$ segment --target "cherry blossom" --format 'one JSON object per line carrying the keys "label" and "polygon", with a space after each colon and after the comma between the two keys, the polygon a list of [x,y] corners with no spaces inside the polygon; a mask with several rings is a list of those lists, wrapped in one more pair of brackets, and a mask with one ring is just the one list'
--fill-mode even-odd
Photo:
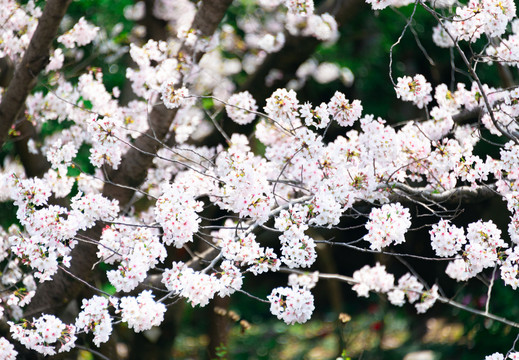
{"label": "cherry blossom", "polygon": [[96,36],[100,28],[94,26],[90,24],[82,17],[74,26],[73,28],[63,35],[62,35],[56,40],[61,43],[68,48],[72,48],[76,46],[83,46],[89,44]]}
{"label": "cherry blossom", "polygon": [[124,297],[120,299],[119,307],[122,318],[123,321],[128,323],[128,327],[132,328],[135,332],[139,332],[150,329],[154,326],[158,326],[163,321],[166,308],[164,304],[154,301],[151,291],[146,290],[142,292],[136,297]]}
{"label": "cherry blossom", "polygon": [[405,302],[406,295],[409,303],[413,303],[420,299],[422,295],[424,287],[422,283],[419,282],[417,278],[409,273],[407,273],[399,279],[398,283],[398,287],[388,292],[388,298],[391,303],[398,306],[402,306]]}
{"label": "cherry blossom", "polygon": [[161,91],[161,98],[167,108],[171,109],[176,108],[182,105],[187,103],[186,99],[189,95],[189,91],[187,88],[183,87],[175,89],[174,85],[176,81],[174,82],[166,82],[162,84]]}
{"label": "cherry blossom", "polygon": [[14,348],[15,347],[4,338],[2,338],[4,337],[0,338],[0,354],[2,358],[2,359],[9,360],[15,360],[18,353]]}
{"label": "cherry blossom", "polygon": [[286,0],[285,4],[290,12],[296,14],[300,16],[307,16],[313,13],[314,11],[314,1],[312,0]]}
{"label": "cherry blossom", "polygon": [[294,274],[294,273],[289,275],[288,284],[288,285],[293,287],[296,286],[303,287],[307,289],[311,289],[314,288],[317,283],[319,279],[319,274],[318,271],[306,274]]}
{"label": "cherry blossom", "polygon": [[117,306],[117,301],[98,296],[94,296],[92,299],[83,299],[82,310],[78,315],[75,325],[77,330],[82,330],[86,332],[93,332],[94,336],[93,342],[98,346],[102,343],[108,341],[112,331],[112,318],[108,311],[108,306]]}
{"label": "cherry blossom", "polygon": [[[29,93],[9,133],[9,141],[25,144],[31,156],[44,158],[45,170],[31,177],[26,160],[12,156],[11,145],[2,154],[3,166],[0,170],[0,200],[14,205],[17,225],[0,230],[1,292],[0,316],[9,319],[10,339],[47,356],[74,349],[77,333],[91,333],[96,347],[110,340],[117,318],[137,333],[162,324],[168,304],[184,300],[193,307],[208,305],[212,299],[248,291],[257,298],[254,287],[247,289],[247,278],[272,276],[271,272],[289,273],[287,287],[275,287],[266,298],[272,314],[289,325],[309,321],[315,308],[311,291],[321,277],[348,283],[359,297],[368,297],[371,291],[383,294],[395,307],[411,303],[422,314],[439,301],[515,326],[512,321],[485,312],[457,302],[456,295],[439,289],[446,276],[463,283],[477,277],[491,283],[486,289],[490,303],[494,281],[516,290],[519,285],[519,90],[513,86],[491,87],[478,76],[481,66],[519,66],[519,22],[513,0],[471,0],[466,5],[449,0],[413,4],[437,20],[435,27],[423,30],[438,46],[449,49],[454,67],[451,83],[441,83],[443,77],[431,72],[431,83],[421,74],[397,77],[394,97],[415,104],[413,117],[397,124],[394,114],[365,114],[368,104],[352,97],[358,89],[351,87],[356,74],[334,59],[323,59],[327,47],[339,37],[338,20],[309,0],[259,0],[246,5],[247,11],[226,17],[213,36],[197,26],[204,2],[156,0],[151,10],[141,2],[124,9],[125,17],[136,21],[150,14],[167,24],[167,36],[158,42],[137,23],[122,45],[108,38],[106,30],[81,18],[75,24],[69,20],[40,57],[50,60],[37,71],[38,87]],[[435,274],[437,283],[430,287],[409,264],[392,274],[380,263],[353,268],[351,276],[323,273],[319,266],[317,246],[340,246],[341,251],[375,252],[379,256],[397,256],[393,250],[415,231],[422,231],[426,254],[407,254],[418,261],[445,260],[444,273]],[[47,281],[62,280],[63,274],[85,284],[84,274],[69,273],[84,245],[94,248],[96,259],[88,265],[118,292],[112,298],[89,282],[93,295],[79,300],[74,322],[68,325],[54,315],[27,311]],[[43,15],[40,6],[31,1],[2,0],[0,57],[10,59],[18,70]],[[135,66],[123,69],[134,96],[127,104],[126,88],[111,87],[101,68],[78,69],[71,75],[69,63],[83,61],[86,49],[106,58],[129,55]],[[263,69],[294,40],[308,37],[323,45],[324,51],[294,66],[295,75],[279,68]],[[505,227],[489,213],[461,224],[464,202],[485,199],[488,193],[508,208]],[[333,97],[313,103],[304,90],[310,78],[333,89]],[[262,72],[260,82],[270,93],[259,107],[261,96],[241,79],[253,76]],[[410,5],[410,0],[366,0],[373,10]],[[19,354],[8,340],[0,336],[0,358],[13,359]],[[26,120],[38,135],[28,141],[18,126]],[[229,119],[242,126],[237,133],[227,132]],[[350,240],[354,227],[368,231]],[[506,355],[496,352],[485,359],[504,359]],[[391,62],[390,76],[403,69]],[[331,239],[323,235],[334,232],[346,235]],[[460,67],[468,73],[458,84]],[[507,358],[519,359],[519,353],[510,351]],[[0,100],[9,93],[9,86],[0,92]],[[402,36],[413,23],[414,10]],[[470,55],[462,42],[471,42]],[[482,149],[499,145],[494,152]],[[138,290],[147,285],[155,290]]]}
{"label": "cherry blossom", "polygon": [[484,33],[490,36],[499,36],[503,34],[509,21],[513,19],[516,12],[516,8],[513,1],[496,2],[492,0],[486,1],[471,1],[466,7],[458,7],[456,10],[456,16],[453,23],[455,31],[454,35],[464,40],[474,42]]}
{"label": "cherry blossom", "polygon": [[163,195],[158,200],[155,212],[158,220],[165,230],[165,236],[164,243],[169,244],[174,243],[175,246],[179,248],[183,246],[183,244],[192,240],[193,233],[197,231],[200,220],[196,213],[202,211],[202,206],[201,202],[197,201],[180,185],[164,185],[163,190]]}
{"label": "cherry blossom", "polygon": [[409,209],[403,208],[399,202],[395,204],[387,204],[378,209],[374,207],[369,216],[370,220],[366,224],[366,228],[370,232],[365,236],[365,240],[371,242],[370,249],[379,250],[393,243],[398,244],[405,241],[404,235],[411,225]]}
{"label": "cherry blossom", "polygon": [[299,103],[296,97],[296,93],[292,90],[287,91],[286,89],[277,89],[266,101],[266,105],[264,108],[265,113],[276,121],[280,123],[281,126],[289,127],[295,127],[296,125],[295,120],[297,116],[297,112],[299,105]]}
{"label": "cherry blossom", "polygon": [[506,260],[503,261],[500,268],[500,273],[501,277],[505,284],[510,286],[515,290],[519,285],[519,254],[519,250],[516,246],[515,248],[506,250]]}
{"label": "cherry blossom", "polygon": [[[209,301],[222,286],[216,276],[207,274],[200,272],[196,272],[181,262],[174,262],[171,269],[166,270],[162,280],[167,289],[171,290],[174,294],[178,294],[186,299],[193,307],[197,305],[206,306]],[[230,272],[228,280],[228,284],[232,286],[232,284],[239,285],[239,280],[233,280],[236,275],[236,269],[230,267],[231,264],[226,263]],[[222,293],[227,292],[224,288]]]}
{"label": "cherry blossom", "polygon": [[467,242],[463,229],[458,228],[454,225],[450,225],[450,222],[446,220],[441,220],[438,224],[434,225],[430,231],[432,246],[438,256],[447,257],[452,256],[460,251],[462,246]]}
{"label": "cherry blossom", "polygon": [[489,355],[485,357],[485,360],[504,360],[504,358],[503,354],[499,353],[496,352],[496,353]]}
{"label": "cherry blossom", "polygon": [[314,299],[310,291],[304,288],[297,287],[286,288],[279,287],[274,289],[268,297],[270,304],[270,309],[271,313],[277,316],[281,320],[288,324],[301,323],[308,321],[314,309]]}
{"label": "cherry blossom", "polygon": [[226,111],[229,117],[234,121],[239,124],[244,125],[254,121],[256,115],[254,113],[257,109],[256,101],[252,97],[248,91],[235,94],[229,98],[226,107]]}
{"label": "cherry blossom", "polygon": [[336,92],[329,102],[328,107],[330,113],[333,118],[342,126],[351,126],[354,122],[360,118],[363,109],[361,104],[359,100],[355,100],[350,104],[343,94],[339,92]]}
{"label": "cherry blossom", "polygon": [[422,108],[429,103],[432,99],[430,94],[432,90],[431,84],[427,81],[423,75],[417,74],[412,78],[409,76],[399,77],[398,82],[395,88],[396,93],[398,98],[400,98],[405,101],[410,101],[414,103],[418,108]]}
{"label": "cherry blossom", "polygon": [[353,277],[356,283],[352,289],[357,292],[358,296],[368,297],[369,291],[373,291],[385,293],[394,288],[394,275],[387,273],[384,266],[378,263],[373,267],[366,265],[361,269],[354,272]]}
{"label": "cherry blossom", "polygon": [[425,312],[433,306],[437,299],[438,299],[439,295],[438,291],[439,291],[438,287],[435,283],[431,289],[424,293],[423,293],[419,302],[415,304],[415,307],[417,311],[417,313],[423,313]]}
{"label": "cherry blossom", "polygon": [[75,326],[63,324],[59,319],[52,315],[44,315],[39,318],[35,319],[31,322],[27,321],[21,324],[16,324],[12,322],[7,322],[10,326],[12,336],[28,348],[36,351],[44,355],[55,355],[57,342],[59,342],[58,352],[66,352],[73,348],[76,340],[75,331]]}

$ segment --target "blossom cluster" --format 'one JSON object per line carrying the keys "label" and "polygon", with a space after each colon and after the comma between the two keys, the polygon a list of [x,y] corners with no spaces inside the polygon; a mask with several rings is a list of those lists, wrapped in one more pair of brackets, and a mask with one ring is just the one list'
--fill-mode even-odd
{"label": "blossom cluster", "polygon": [[364,227],[370,232],[363,238],[370,243],[370,248],[374,250],[379,250],[391,244],[399,244],[405,241],[405,234],[411,225],[411,217],[408,209],[404,208],[399,202],[394,204],[388,204],[384,205],[380,208],[373,208],[369,215],[369,220]]}
{"label": "blossom cluster", "polygon": [[231,261],[222,261],[220,266],[221,270],[210,275],[199,271],[195,271],[182,262],[173,262],[171,269],[167,269],[164,274],[162,280],[168,290],[172,291],[173,294],[178,295],[184,298],[193,306],[199,305],[204,306],[217,294],[221,297],[227,296],[242,288],[242,275],[239,269],[233,265]]}
{"label": "blossom cluster", "polygon": [[2,32],[2,41],[0,44],[0,57],[8,56],[12,61],[18,61],[28,47],[30,40],[38,24],[38,20],[42,13],[41,7],[36,6],[35,2],[31,0],[23,7],[13,0],[4,0],[2,3],[2,13],[0,16],[0,21],[3,25]]}
{"label": "blossom cluster", "polygon": [[1,337],[0,340],[0,355],[2,359],[9,360],[16,360],[16,357],[18,353],[14,348],[14,345],[13,345],[7,340],[3,337]]}
{"label": "blossom cluster", "polygon": [[271,195],[271,185],[267,182],[268,165],[264,160],[254,155],[250,150],[247,139],[242,136],[235,135],[231,139],[232,145],[226,152],[222,152],[216,159],[216,167],[215,172],[222,184],[214,193],[217,198],[216,203],[223,209],[231,210],[236,213],[241,217],[248,217],[264,223],[268,218],[273,201]]}
{"label": "blossom cluster", "polygon": [[398,282],[398,286],[394,286],[394,276],[386,272],[385,266],[378,263],[373,267],[366,265],[361,269],[354,272],[353,277],[354,286],[353,290],[357,292],[358,296],[368,297],[369,291],[373,291],[381,293],[387,293],[388,299],[391,303],[397,306],[402,306],[405,302],[406,296],[410,304],[415,302],[415,307],[418,313],[423,313],[433,306],[439,296],[437,284],[433,285],[429,290],[424,291],[424,285],[414,276],[408,273],[401,277]]}
{"label": "blossom cluster", "polygon": [[329,102],[328,108],[333,119],[337,121],[341,126],[352,126],[354,122],[360,118],[363,109],[361,104],[359,100],[355,100],[350,103],[341,92],[336,92]]}
{"label": "blossom cluster", "polygon": [[180,248],[187,242],[192,241],[193,235],[198,229],[198,226],[201,220],[196,214],[202,210],[202,203],[194,199],[194,194],[190,194],[185,187],[180,184],[168,184],[163,187],[163,194],[157,201],[155,210],[155,214],[158,221],[164,229],[164,236],[163,241],[168,245],[173,243],[175,247]]}
{"label": "blossom cluster", "polygon": [[[269,54],[282,50],[289,36],[311,36],[330,43],[338,37],[337,22],[330,14],[317,11],[313,0],[257,0],[258,18],[237,16],[235,27],[225,23],[212,40],[190,26],[198,8],[190,1],[155,1],[153,15],[167,22],[174,36],[165,41],[150,40],[140,46],[130,44],[129,53],[136,66],[125,71],[136,98],[123,106],[119,88],[107,89],[101,69],[91,69],[71,81],[63,69],[64,59],[81,58],[82,50],[76,48],[94,42],[94,48],[102,41],[102,30],[81,18],[69,31],[58,37],[45,72],[49,81],[49,91],[36,91],[27,97],[25,115],[38,131],[55,123],[64,130],[27,142],[29,153],[46,157],[51,167],[40,177],[28,178],[19,164],[8,156],[0,173],[1,200],[14,203],[21,228],[0,229],[1,292],[0,316],[22,319],[24,309],[37,292],[36,280],[48,281],[72,263],[71,253],[79,241],[94,243],[99,261],[111,266],[105,276],[118,292],[129,292],[150,279],[150,270],[162,271],[161,281],[168,293],[160,300],[149,291],[111,298],[96,296],[84,300],[72,326],[51,315],[9,323],[12,339],[47,356],[73,348],[77,332],[92,333],[96,346],[109,340],[116,315],[137,333],[161,324],[166,310],[165,300],[178,295],[194,306],[205,306],[216,296],[225,297],[242,290],[244,277],[282,270],[291,272],[287,287],[275,287],[267,298],[271,313],[288,324],[307,322],[315,308],[311,290],[320,278],[317,271],[302,276],[301,270],[316,266],[318,237],[315,228],[339,229],[348,218],[362,218],[356,204],[371,206],[365,228],[368,232],[363,238],[376,253],[404,242],[411,225],[411,212],[395,200],[404,198],[433,213],[461,193],[487,189],[503,197],[511,214],[507,234],[491,221],[475,221],[462,228],[443,218],[429,227],[431,246],[437,257],[451,257],[445,274],[461,282],[496,267],[503,282],[515,290],[519,285],[519,146],[513,141],[519,132],[519,89],[494,89],[475,80],[472,84],[439,84],[434,89],[422,74],[399,77],[395,86],[396,97],[422,108],[427,119],[393,127],[388,120],[365,113],[362,103],[337,90],[328,102],[300,104],[296,91],[311,75],[319,84],[341,79],[346,86],[352,86],[354,75],[334,63],[312,59],[302,64],[287,87],[275,90],[267,99],[261,115],[252,93],[238,90],[231,76],[255,73]],[[442,0],[434,2],[433,8],[451,8],[451,16],[432,30],[434,42],[443,47],[453,47],[458,40],[473,42],[485,35],[493,39],[485,47],[483,61],[519,66],[519,28],[513,0],[471,0],[465,5]],[[430,287],[409,272],[396,280],[380,263],[357,270],[349,280],[358,296],[367,297],[371,291],[386,294],[390,303],[401,307],[408,301],[422,314],[441,298],[437,284]],[[120,205],[103,194],[103,184],[112,182],[112,173],[120,169],[126,150],[139,144],[145,136],[161,145],[142,185],[136,185],[132,202]],[[10,0],[2,0],[0,56],[19,62],[41,17],[41,10],[32,0],[20,5]],[[253,136],[224,133],[226,144],[198,146],[217,123],[211,113],[218,114],[224,107],[228,117],[241,126],[257,121]],[[474,152],[483,130],[499,136],[504,134],[511,138],[493,159]],[[172,116],[167,137],[161,140],[149,126],[160,100]],[[196,268],[191,245],[209,244],[216,255]],[[95,169],[73,177],[75,163],[85,146],[90,153],[88,161]],[[155,269],[168,257],[168,247],[174,247],[193,260],[173,261],[168,269]],[[374,10],[409,4],[409,0],[367,0]],[[17,354],[10,342],[0,337],[0,358],[13,359]],[[267,87],[287,79],[287,75],[273,68],[264,80]],[[81,232],[103,222],[107,225],[97,239],[86,239]],[[457,115],[472,111],[481,113],[480,124],[464,124]],[[141,19],[145,11],[142,2],[125,10],[128,19]],[[258,234],[261,228],[278,233],[267,240]],[[218,101],[199,104],[195,99],[208,95]],[[338,135],[328,129],[337,124],[346,129]],[[501,38],[512,21],[512,33],[506,38]],[[64,205],[55,205],[55,199],[67,197]],[[505,358],[497,353],[486,357],[493,360]],[[131,35],[138,37],[140,26]]]}
{"label": "blossom cluster", "polygon": [[313,0],[289,0],[285,1],[273,0],[262,0],[258,2],[261,7],[268,11],[272,11],[282,4],[286,7],[287,11],[284,21],[286,29],[293,35],[301,34],[305,36],[312,36],[322,41],[333,41],[337,36],[337,23],[333,16],[328,13],[320,14],[315,14],[315,6]]}
{"label": "blossom cluster", "polygon": [[[492,221],[483,222],[480,221],[468,224],[466,238],[467,242],[464,247],[462,257],[450,262],[445,272],[451,277],[459,281],[463,281],[475,276],[486,268],[492,267],[498,263],[500,251],[508,248],[508,244],[501,238],[501,232]],[[451,228],[459,236],[463,236],[463,230]]]}
{"label": "blossom cluster", "polygon": [[97,256],[108,264],[120,263],[116,269],[107,271],[107,278],[117,291],[123,291],[127,292],[132,290],[140,284],[146,277],[149,270],[154,268],[160,262],[164,261],[167,253],[163,244],[159,241],[158,232],[148,228],[129,226],[107,226],[103,231],[99,242]]}
{"label": "blossom cluster", "polygon": [[268,297],[270,304],[270,310],[272,314],[277,316],[281,320],[288,324],[300,323],[304,323],[309,320],[314,309],[314,298],[310,291],[303,287],[294,286],[292,287],[280,287],[273,289],[271,293]]}
{"label": "blossom cluster", "polygon": [[90,121],[88,128],[89,134],[92,136],[93,146],[90,150],[91,155],[89,159],[92,164],[97,167],[100,167],[105,164],[112,166],[115,169],[117,169],[122,159],[122,151],[121,144],[119,140],[121,138],[120,129],[122,126],[122,122],[120,118],[116,117],[95,117]]}
{"label": "blossom cluster", "polygon": [[475,41],[483,34],[493,37],[503,35],[506,29],[507,24],[515,17],[516,13],[515,3],[511,1],[482,0],[484,1],[471,1],[465,6],[456,8],[456,15],[453,20],[454,28],[454,37],[473,42]]}
{"label": "blossom cluster", "polygon": [[122,297],[120,300],[118,313],[120,313],[123,321],[128,323],[128,327],[134,329],[135,332],[139,332],[150,329],[154,326],[160,325],[164,319],[164,315],[166,308],[164,304],[155,301],[151,291],[147,290],[142,292],[136,297]]}
{"label": "blossom cluster", "polygon": [[292,268],[303,267],[309,267],[314,263],[317,257],[314,240],[307,235],[305,235],[300,227],[291,227],[283,233],[279,238],[281,245],[282,256],[281,260],[288,266]]}
{"label": "blossom cluster", "polygon": [[398,306],[402,306],[405,302],[406,295],[409,303],[413,303],[420,299],[423,292],[424,286],[422,283],[420,283],[416,277],[408,273],[399,279],[398,286],[389,292],[388,293],[388,298],[391,303]]}
{"label": "blossom cluster", "polygon": [[284,233],[279,238],[281,245],[282,256],[281,260],[288,266],[292,268],[304,267],[308,267],[312,265],[316,259],[317,255],[315,249],[315,244],[314,240],[304,233],[308,228],[309,207],[303,206],[297,204],[287,210],[282,210],[279,215],[275,220],[275,227]]}
{"label": "blossom cluster", "polygon": [[82,310],[78,315],[76,319],[75,326],[78,331],[81,330],[85,332],[92,332],[94,336],[93,342],[98,346],[108,340],[112,332],[112,318],[107,309],[111,306],[117,307],[117,299],[109,299],[99,296],[95,296],[90,299],[83,299],[82,304]]}
{"label": "blossom cluster", "polygon": [[189,94],[189,90],[185,87],[181,87],[177,89],[173,86],[177,81],[164,82],[161,88],[161,98],[165,106],[169,109],[177,108],[187,103],[188,98]]}
{"label": "blossom cluster", "polygon": [[24,232],[13,234],[9,239],[11,250],[18,256],[23,259],[24,263],[37,270],[35,274],[41,281],[50,280],[57,270],[59,261],[68,267],[70,259],[69,253],[75,246],[77,242],[74,238],[79,230],[84,230],[93,226],[97,220],[102,219],[110,220],[117,216],[119,208],[116,200],[111,201],[99,195],[87,195],[79,194],[72,199],[71,210],[55,205],[45,206],[51,193],[49,187],[43,180],[23,179],[13,179],[12,195],[19,209],[18,211],[19,219],[25,228]]}
{"label": "blossom cluster", "polygon": [[277,255],[272,248],[266,248],[261,246],[256,240],[254,233],[246,233],[240,229],[232,220],[228,219],[225,224],[224,228],[212,233],[215,244],[220,247],[224,258],[238,263],[242,266],[248,266],[248,271],[256,275],[270,271],[277,271],[281,265]]}
{"label": "blossom cluster", "polygon": [[12,322],[8,322],[12,336],[22,344],[28,348],[45,355],[56,355],[56,346],[58,346],[58,353],[70,351],[75,346],[76,336],[75,337],[76,330],[74,326],[65,324],[59,319],[52,315],[43,315],[31,322],[27,321],[21,324],[16,324]]}
{"label": "blossom cluster", "polygon": [[94,26],[89,23],[82,16],[77,23],[69,31],[62,35],[58,37],[57,41],[63,44],[67,48],[73,48],[76,46],[83,46],[88,44],[94,40],[99,30],[99,27]]}
{"label": "blossom cluster", "polygon": [[266,101],[266,106],[263,108],[266,114],[285,128],[293,128],[298,125],[295,123],[298,113],[299,101],[297,100],[296,93],[292,90],[287,91],[286,89],[277,89]]}
{"label": "blossom cluster", "polygon": [[437,224],[433,225],[430,231],[431,239],[431,244],[437,255],[441,257],[447,257],[452,256],[458,253],[466,242],[467,241],[465,235],[464,230],[453,225],[452,226],[448,220],[442,220]]}
{"label": "blossom cluster", "polygon": [[326,128],[330,121],[330,116],[327,104],[326,103],[322,103],[314,109],[312,109],[312,105],[310,103],[306,103],[301,106],[299,111],[301,115],[304,119],[304,123],[308,126],[314,126],[317,128]]}
{"label": "blossom cluster", "polygon": [[305,274],[297,274],[293,273],[289,275],[288,284],[288,285],[293,287],[297,286],[299,287],[303,287],[307,289],[311,289],[315,287],[319,279],[319,273],[320,272],[316,271],[311,273]]}
{"label": "blossom cluster", "polygon": [[405,101],[410,101],[414,103],[420,109],[427,105],[432,99],[431,93],[432,89],[431,84],[427,81],[423,75],[418,74],[413,77],[407,76],[397,78],[397,84],[395,88],[396,93],[398,98],[400,98]]}
{"label": "blossom cluster", "polygon": [[250,123],[255,120],[256,114],[254,113],[257,109],[256,102],[252,96],[248,91],[246,91],[235,94],[228,99],[226,107],[226,111],[229,117],[238,124],[243,125]]}
{"label": "blossom cluster", "polygon": [[180,81],[180,74],[176,69],[179,65],[178,61],[173,58],[167,58],[168,50],[167,43],[163,41],[159,41],[149,40],[147,43],[140,47],[132,43],[129,52],[134,62],[138,65],[137,69],[128,68],[126,76],[132,82],[132,89],[136,95],[148,98],[152,96],[156,92],[165,93],[166,101],[175,87]]}
{"label": "blossom cluster", "polygon": [[352,289],[356,292],[358,296],[364,297],[368,297],[369,291],[373,291],[386,293],[394,287],[394,275],[387,273],[384,266],[378,263],[373,267],[366,265],[353,273],[353,280],[356,282]]}
{"label": "blossom cluster", "polygon": [[515,360],[519,359],[519,352],[514,352],[516,351],[512,352],[507,353],[509,354],[504,355],[501,353],[496,352],[496,353],[486,356],[484,360],[501,360],[510,359]]}

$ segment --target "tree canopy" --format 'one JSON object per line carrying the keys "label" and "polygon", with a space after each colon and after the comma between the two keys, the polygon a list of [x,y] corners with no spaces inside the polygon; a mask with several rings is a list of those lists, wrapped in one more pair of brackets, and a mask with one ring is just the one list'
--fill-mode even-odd
{"label": "tree canopy", "polygon": [[[0,266],[0,359],[154,359],[395,358],[519,359],[519,308],[516,303],[519,274],[519,93],[516,84],[519,55],[519,22],[513,0],[415,0],[147,0],[141,1],[71,0],[0,0]],[[198,339],[192,349],[187,349],[187,339]]]}

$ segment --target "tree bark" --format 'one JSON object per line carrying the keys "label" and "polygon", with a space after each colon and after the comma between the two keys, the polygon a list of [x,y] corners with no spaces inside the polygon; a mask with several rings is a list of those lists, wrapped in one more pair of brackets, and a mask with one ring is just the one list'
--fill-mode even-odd
{"label": "tree bark", "polygon": [[167,28],[168,25],[166,21],[157,18],[153,15],[153,11],[155,0],[144,0],[145,8],[145,15],[142,23],[146,28],[146,39],[152,39],[158,41],[166,41],[168,37],[168,33]]}
{"label": "tree bark", "polygon": [[17,130],[21,134],[13,139],[17,155],[18,155],[23,166],[27,177],[42,177],[50,168],[50,164],[41,152],[41,148],[37,148],[38,152],[35,154],[29,151],[28,141],[31,139],[35,141],[39,141],[34,125],[29,121],[24,118],[18,121]]}
{"label": "tree bark", "polygon": [[209,342],[208,349],[209,359],[218,359],[218,352],[226,352],[229,338],[229,333],[231,324],[229,317],[225,314],[220,313],[217,309],[221,311],[222,310],[226,312],[229,310],[230,300],[229,296],[223,298],[216,296],[210,301],[209,312],[209,322],[210,326],[209,331]]}

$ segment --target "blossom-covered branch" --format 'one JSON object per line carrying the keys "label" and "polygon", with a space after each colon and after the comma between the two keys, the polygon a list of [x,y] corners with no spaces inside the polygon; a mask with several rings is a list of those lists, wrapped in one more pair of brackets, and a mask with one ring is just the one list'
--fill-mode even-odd
{"label": "blossom-covered branch", "polygon": [[[66,12],[71,0],[49,0],[46,4],[43,10],[32,35],[31,40],[20,62],[15,56],[12,60],[17,61],[15,72],[7,90],[2,96],[0,107],[0,147],[2,147],[8,136],[11,129],[24,105],[26,99],[33,87],[35,86],[37,77],[47,64],[51,45],[57,33],[59,25]],[[9,14],[6,8],[5,10],[6,15]]]}

